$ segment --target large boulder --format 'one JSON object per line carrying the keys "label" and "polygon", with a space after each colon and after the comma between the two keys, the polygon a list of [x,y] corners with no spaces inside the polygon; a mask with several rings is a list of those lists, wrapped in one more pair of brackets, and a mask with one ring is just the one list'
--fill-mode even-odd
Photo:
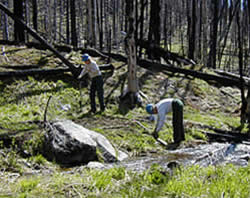
{"label": "large boulder", "polygon": [[96,132],[87,129],[69,120],[65,120],[63,121],[59,121],[49,125],[49,130],[46,131],[45,138],[44,150],[45,155],[49,160],[53,160],[61,164],[67,165],[82,164],[86,164],[91,161],[96,161],[101,159],[105,162],[112,162],[121,161],[129,156],[125,153],[120,151],[114,148],[107,138],[100,134]]}

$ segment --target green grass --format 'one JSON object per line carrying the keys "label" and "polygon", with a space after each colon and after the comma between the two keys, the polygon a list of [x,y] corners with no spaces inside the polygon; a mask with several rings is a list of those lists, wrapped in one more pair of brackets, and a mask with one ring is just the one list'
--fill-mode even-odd
{"label": "green grass", "polygon": [[[140,83],[141,91],[148,96],[148,100],[144,100],[143,107],[138,107],[122,113],[119,108],[118,98],[122,87],[117,83],[126,77],[126,67],[122,67],[114,73],[112,77],[105,79],[105,95],[107,102],[107,109],[103,114],[92,115],[86,114],[90,108],[88,90],[87,86],[82,88],[82,97],[80,99],[79,82],[70,75],[56,76],[43,78],[31,77],[19,79],[15,78],[0,81],[0,134],[13,133],[17,134],[16,139],[22,142],[22,148],[32,156],[26,159],[21,157],[13,144],[11,152],[0,142],[0,178],[1,182],[0,191],[0,197],[113,197],[132,197],[223,197],[250,197],[249,167],[236,167],[230,165],[204,168],[195,166],[181,167],[170,173],[155,164],[148,171],[138,172],[132,172],[122,167],[113,168],[108,170],[96,170],[87,168],[83,166],[65,169],[52,162],[48,162],[40,153],[42,147],[44,130],[41,126],[34,123],[34,121],[43,121],[45,108],[49,97],[52,96],[47,113],[47,120],[52,121],[56,119],[69,119],[89,129],[105,135],[116,148],[127,152],[131,158],[154,153],[158,155],[166,154],[166,149],[157,144],[151,134],[156,124],[147,120],[147,115],[144,107],[147,102],[156,103],[160,98],[173,97],[181,98],[185,102],[184,111],[186,142],[207,139],[198,124],[229,130],[240,125],[239,115],[235,114],[234,104],[239,105],[240,97],[237,89],[226,89],[228,95],[224,96],[218,88],[211,86],[207,83],[198,79],[188,80],[177,75],[172,77],[161,73],[148,74],[145,70],[139,69],[138,76],[143,78]],[[17,64],[24,64],[24,60],[29,61],[29,64],[37,64],[43,66],[54,67],[58,61],[49,53],[45,51],[38,56],[39,52],[35,50],[16,49],[12,47],[8,54],[9,58]],[[158,135],[168,143],[173,143],[173,136],[171,114],[168,114],[166,123]],[[79,63],[79,54],[75,53],[72,59],[75,63]],[[62,110],[62,105],[70,105],[70,109],[66,111]],[[164,89],[164,84],[168,78],[171,85]],[[115,62],[114,67],[118,68],[123,63]],[[145,131],[140,125],[141,124],[150,130]],[[36,167],[40,171],[35,171]]]}
{"label": "green grass", "polygon": [[173,170],[173,173],[164,172],[158,165],[152,165],[150,169],[141,173],[137,173],[129,171],[123,168],[114,168],[107,170],[102,170],[84,169],[76,171],[72,175],[66,172],[56,173],[50,175],[38,176],[34,176],[27,178],[17,179],[15,183],[9,183],[8,189],[0,189],[1,194],[12,194],[12,196],[20,197],[24,196],[31,197],[63,197],[67,196],[102,197],[147,197],[151,198],[156,197],[202,197],[215,198],[223,196],[228,198],[235,197],[239,197],[246,198],[250,196],[250,167],[235,167],[231,165],[202,168],[198,166],[186,167],[181,167]]}

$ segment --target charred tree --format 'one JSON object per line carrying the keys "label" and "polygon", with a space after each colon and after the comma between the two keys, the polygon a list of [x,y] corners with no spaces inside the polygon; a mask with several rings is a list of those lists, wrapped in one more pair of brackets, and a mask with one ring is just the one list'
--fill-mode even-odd
{"label": "charred tree", "polygon": [[[197,21],[196,10],[196,0],[192,0],[192,4],[191,2],[192,8],[192,14],[190,17],[189,10],[188,13],[188,45],[188,58],[193,60],[195,55],[196,38],[196,25]],[[190,0],[187,0],[187,5],[189,5],[190,1],[189,3]],[[191,9],[189,7],[189,6],[187,6],[187,10]]]}
{"label": "charred tree", "polygon": [[79,70],[63,56],[56,50],[53,47],[53,46],[48,43],[47,42],[47,41],[38,35],[33,29],[29,27],[19,18],[14,14],[7,8],[1,3],[0,4],[0,9],[6,13],[9,16],[13,19],[14,19],[15,22],[19,23],[22,27],[22,29],[24,29],[32,36],[44,45],[49,50],[53,52],[64,64],[68,66],[73,74],[77,76],[79,72]]}
{"label": "charred tree", "polygon": [[97,13],[97,26],[99,34],[99,48],[102,52],[103,48],[103,31],[104,33],[103,28],[103,10],[102,6],[103,4],[103,0],[99,0],[101,1],[97,1],[96,5]]}
{"label": "charred tree", "polygon": [[[14,35],[15,41],[20,42],[25,42],[25,33],[24,29],[21,24],[17,21],[15,21],[14,26]],[[14,15],[22,20],[24,19],[24,1],[22,0],[14,0]]]}
{"label": "charred tree", "polygon": [[76,48],[77,48],[78,40],[77,42],[77,37],[76,22],[76,13],[75,4],[75,0],[70,0],[70,10],[71,26],[71,42],[73,47]]}
{"label": "charred tree", "polygon": [[[1,27],[3,31],[3,39],[8,40],[9,40],[9,31],[8,22],[8,18],[6,14],[5,13],[1,13]],[[2,2],[4,3],[3,4],[7,7],[8,7],[8,1],[6,0]]]}
{"label": "charred tree", "polygon": [[246,109],[247,105],[245,97],[244,81],[243,76],[243,53],[242,34],[242,28],[240,22],[240,15],[238,10],[237,15],[237,19],[238,35],[238,46],[239,50],[238,54],[239,64],[239,70],[241,86],[240,85],[241,95],[241,99],[242,103],[241,110],[241,126],[242,124],[242,127],[246,120]]}
{"label": "charred tree", "polygon": [[138,91],[139,91],[137,75],[137,67],[136,48],[134,35],[135,31],[135,23],[134,19],[135,15],[134,10],[134,4],[133,0],[126,0],[126,14],[128,25],[128,33],[125,40],[125,46],[128,58],[128,85],[126,90],[122,93],[121,98],[122,99],[128,98],[129,100],[129,104],[133,107],[138,103],[139,99]]}
{"label": "charred tree", "polygon": [[[150,20],[149,29],[148,40],[153,43],[152,44],[160,46],[160,38],[161,40],[160,31],[160,11],[161,9],[160,4],[160,0],[153,0],[155,1],[151,1],[150,8]],[[159,58],[157,55],[157,53],[153,53],[155,52],[149,50],[147,53],[149,58],[159,60]]]}
{"label": "charred tree", "polygon": [[211,3],[211,14],[213,17],[212,24],[211,24],[210,41],[210,49],[209,53],[208,64],[207,62],[208,67],[216,69],[216,65],[217,47],[217,42],[218,24],[219,19],[218,14],[218,1],[216,0],[212,0]]}
{"label": "charred tree", "polygon": [[[142,40],[144,39],[144,22],[145,18],[144,15],[145,9],[147,2],[147,0],[140,0],[141,3],[140,16],[139,22],[140,26],[140,34],[139,39]],[[139,57],[143,56],[142,55],[142,47],[140,47],[139,50]]]}
{"label": "charred tree", "polygon": [[37,1],[38,0],[32,0],[33,15],[32,19],[33,23],[33,27],[35,31],[36,30],[37,32],[38,28],[37,17],[38,16]]}
{"label": "charred tree", "polygon": [[151,44],[149,41],[139,40],[137,40],[136,43],[136,45],[140,46],[140,48],[143,48],[147,50],[148,51],[152,51],[158,54],[158,57],[160,57],[164,59],[167,63],[170,63],[170,61],[175,62],[178,64],[191,65],[195,64],[194,61],[191,60],[187,58],[181,56],[176,53],[174,53],[160,47],[161,46]]}
{"label": "charred tree", "polygon": [[69,6],[70,8],[69,4],[70,6],[70,0],[66,0],[66,43],[69,44],[70,44],[70,11]]}

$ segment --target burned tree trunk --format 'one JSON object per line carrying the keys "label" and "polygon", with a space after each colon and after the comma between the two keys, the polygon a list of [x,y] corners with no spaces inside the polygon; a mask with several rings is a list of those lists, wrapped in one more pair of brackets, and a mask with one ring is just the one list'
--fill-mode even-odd
{"label": "burned tree trunk", "polygon": [[[155,72],[167,72],[183,74],[189,76],[190,76],[201,79],[206,81],[220,84],[224,86],[234,86],[239,87],[242,85],[239,79],[237,78],[232,77],[228,76],[224,76],[214,75],[192,70],[180,68],[170,64],[163,64],[157,63],[147,60],[141,59],[137,59],[137,65],[148,70]],[[103,53],[106,55],[112,57],[112,58],[120,61],[125,62],[127,61],[126,57],[123,56],[118,54],[108,53]],[[247,86],[249,86],[249,82],[247,81],[243,83]]]}
{"label": "burned tree trunk", "polygon": [[[21,42],[25,42],[25,33],[24,29],[23,29],[21,24],[19,22],[15,20],[14,27],[14,36],[16,41]],[[23,13],[24,7],[23,3],[24,4],[23,0],[14,0],[14,16],[15,16],[21,20],[23,20],[23,16],[24,12]]]}
{"label": "burned tree trunk", "polygon": [[137,40],[136,43],[138,45],[142,48],[144,48],[148,51],[154,51],[158,56],[163,58],[168,64],[170,60],[171,61],[175,62],[179,64],[190,65],[188,64],[192,65],[196,63],[194,61],[181,56],[176,53],[171,52],[165,49],[164,49],[157,45],[152,44],[151,45],[149,41],[141,40]]}
{"label": "burned tree trunk", "polygon": [[128,86],[124,93],[122,95],[122,99],[127,97],[128,96],[129,96],[130,103],[133,107],[139,101],[138,98],[138,92],[139,90],[137,76],[137,67],[136,52],[136,48],[134,34],[135,29],[134,16],[134,2],[131,0],[127,0],[126,3],[126,16],[128,21],[129,29],[128,34],[125,40],[126,50],[128,57]]}
{"label": "burned tree trunk", "polygon": [[76,22],[76,13],[75,4],[75,0],[71,0],[70,3],[70,9],[71,13],[70,11],[71,23],[71,31],[72,35],[71,36],[72,44],[74,48],[77,48],[78,40],[77,42],[77,37]]}
{"label": "burned tree trunk", "polygon": [[1,3],[0,4],[0,9],[13,19],[14,21],[18,23],[32,36],[40,42],[47,47],[47,49],[53,52],[63,63],[69,67],[73,75],[77,76],[79,72],[77,68],[71,63],[63,56],[56,50],[53,47],[53,46],[48,43],[41,37],[31,28],[26,25],[21,19],[16,16],[7,8]]}
{"label": "burned tree trunk", "polygon": [[241,98],[242,102],[241,111],[241,117],[240,115],[241,121],[241,125],[243,128],[245,121],[246,123],[246,112],[247,102],[245,98],[245,90],[244,86],[243,71],[243,48],[242,39],[243,35],[242,34],[242,30],[240,22],[240,16],[239,11],[238,11],[236,20],[238,29],[238,42],[239,52],[238,56],[239,60],[239,66],[240,80],[241,84],[240,88],[241,92]]}
{"label": "burned tree trunk", "polygon": [[65,72],[69,72],[70,70],[67,68],[57,68],[55,69],[29,69],[18,71],[14,71],[0,72],[0,79],[5,78],[15,77],[30,76],[38,75],[41,76],[53,75],[60,74]]}
{"label": "burned tree trunk", "polygon": [[[161,41],[160,35],[161,37],[160,30],[161,25],[160,20],[160,12],[161,8],[160,5],[160,1],[158,0],[154,0],[156,1],[151,1],[150,8],[150,19],[149,30],[148,39],[151,43],[152,44],[159,46],[160,46],[160,39]],[[159,61],[160,59],[157,53],[149,49],[147,52],[149,58],[153,60],[157,60]]]}

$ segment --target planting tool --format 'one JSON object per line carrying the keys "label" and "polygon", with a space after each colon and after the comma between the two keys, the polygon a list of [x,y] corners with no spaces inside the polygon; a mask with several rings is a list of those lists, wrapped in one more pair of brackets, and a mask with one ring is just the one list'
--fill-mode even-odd
{"label": "planting tool", "polygon": [[[151,130],[149,129],[140,123],[140,122],[136,120],[134,121],[147,132],[147,134],[151,135],[153,134],[149,131]],[[158,142],[162,145],[164,146],[168,146],[167,142],[166,142],[163,140],[159,138],[155,138],[157,142]]]}

